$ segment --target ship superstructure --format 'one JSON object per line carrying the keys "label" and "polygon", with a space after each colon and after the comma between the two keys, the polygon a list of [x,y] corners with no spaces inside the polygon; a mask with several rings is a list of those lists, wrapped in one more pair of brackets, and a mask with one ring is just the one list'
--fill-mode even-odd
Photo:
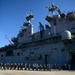
{"label": "ship superstructure", "polygon": [[[45,27],[43,26],[41,22],[39,22],[39,27],[40,31],[35,33],[33,31],[33,24],[32,26],[31,21],[34,17],[34,16],[31,12],[31,14],[26,16],[27,23],[26,21],[23,25],[23,29],[20,30],[18,35],[16,35],[18,36],[11,39],[12,40],[14,44],[11,44],[7,46],[0,48],[0,63],[21,63],[26,64],[24,63],[31,64],[35,64],[33,63],[40,64],[54,64],[58,65],[59,64],[62,68],[64,64],[71,64],[74,69],[75,67],[75,11],[69,12],[66,14],[61,12],[61,11],[56,5],[52,4],[52,7],[45,6],[49,9],[47,10],[52,13],[52,16],[48,15],[46,16],[45,20],[49,22],[47,23],[50,23],[50,25],[45,25]],[[55,15],[54,12],[56,11],[59,13]]]}

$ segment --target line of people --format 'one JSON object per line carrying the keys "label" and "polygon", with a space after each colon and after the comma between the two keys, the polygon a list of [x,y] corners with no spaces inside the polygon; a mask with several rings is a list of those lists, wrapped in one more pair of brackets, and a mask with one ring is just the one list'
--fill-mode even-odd
{"label": "line of people", "polygon": [[64,64],[62,68],[58,63],[58,65],[56,64],[29,64],[25,63],[27,64],[20,63],[16,64],[18,63],[0,63],[0,69],[4,70],[8,69],[6,70],[10,69],[8,70],[50,70],[48,71],[55,70],[71,70],[71,65],[69,64]]}

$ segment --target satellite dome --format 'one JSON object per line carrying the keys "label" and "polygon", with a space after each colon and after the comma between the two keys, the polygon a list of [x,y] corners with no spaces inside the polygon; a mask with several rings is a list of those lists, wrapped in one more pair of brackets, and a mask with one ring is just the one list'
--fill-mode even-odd
{"label": "satellite dome", "polygon": [[71,32],[67,30],[63,32],[62,35],[62,40],[72,39],[71,38]]}

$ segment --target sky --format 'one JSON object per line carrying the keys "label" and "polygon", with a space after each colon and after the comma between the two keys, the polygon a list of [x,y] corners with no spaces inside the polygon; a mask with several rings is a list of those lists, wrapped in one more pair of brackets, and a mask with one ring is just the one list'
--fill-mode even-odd
{"label": "sky", "polygon": [[51,14],[46,7],[46,5],[51,6],[51,3],[53,3],[59,7],[61,11],[66,13],[70,11],[74,11],[75,9],[75,0],[0,0],[0,47],[2,47],[6,45],[10,44],[10,43],[6,37],[4,36],[7,35],[10,41],[12,37],[17,37],[18,32],[19,34],[19,29],[20,31],[22,27],[24,22],[26,22],[26,18],[25,20],[26,14],[30,14],[30,9],[32,9],[32,13],[34,14],[34,20],[32,22],[34,28],[34,32],[38,32],[39,28],[39,22],[40,22],[44,25],[49,23],[45,20],[45,18],[46,16],[50,14]]}

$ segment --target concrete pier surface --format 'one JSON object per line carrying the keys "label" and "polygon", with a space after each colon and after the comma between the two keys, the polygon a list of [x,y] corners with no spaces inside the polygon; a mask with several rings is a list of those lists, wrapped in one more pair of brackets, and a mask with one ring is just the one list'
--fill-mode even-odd
{"label": "concrete pier surface", "polygon": [[28,71],[16,70],[0,70],[0,75],[75,75],[75,71],[62,71],[64,70],[58,71]]}

